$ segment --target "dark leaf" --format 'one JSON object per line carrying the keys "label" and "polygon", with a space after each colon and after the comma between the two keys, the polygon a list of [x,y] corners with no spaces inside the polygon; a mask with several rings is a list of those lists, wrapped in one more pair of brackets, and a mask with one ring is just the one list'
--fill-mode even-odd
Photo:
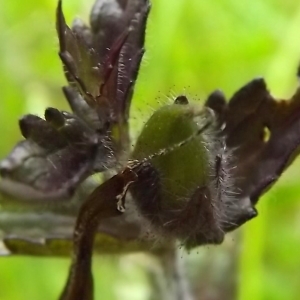
{"label": "dark leaf", "polygon": [[300,141],[300,90],[298,89],[293,97],[289,101],[275,100],[270,94],[263,79],[255,79],[242,88],[232,96],[227,105],[223,95],[219,91],[212,93],[205,104],[212,108],[216,112],[219,122],[219,127],[222,128],[222,135],[225,136],[226,145],[230,150],[235,165],[231,172],[240,199],[239,204],[237,209],[248,211],[249,213],[247,218],[247,213],[239,219],[233,225],[228,227],[229,231],[241,225],[256,214],[253,207],[259,199],[276,181],[287,167],[294,159],[298,153]]}
{"label": "dark leaf", "polygon": [[57,28],[60,44],[60,56],[63,62],[67,78],[71,86],[75,87],[88,104],[97,111],[102,127],[112,123],[120,125],[127,122],[134,84],[138,73],[140,62],[144,52],[144,40],[146,21],[149,10],[149,2],[145,0],[111,1],[99,0],[95,4],[92,10],[91,17],[91,30],[79,20],[75,20],[71,30],[66,24],[62,11],[60,1],[57,11]]}
{"label": "dark leaf", "polygon": [[[123,154],[129,143],[127,119],[132,93],[132,88],[136,78],[143,51],[146,18],[149,10],[149,1],[133,1],[114,2],[98,1],[94,6],[91,17],[92,29],[90,29],[79,20],[75,20],[72,30],[66,25],[60,0],[57,11],[57,29],[60,45],[60,54],[70,86],[63,88],[66,97],[75,115],[49,108],[45,112],[45,120],[29,114],[20,120],[20,129],[26,140],[17,144],[9,156],[0,163],[0,170],[2,178],[0,185],[0,190],[5,193],[28,201],[69,199],[78,185],[88,176],[94,173],[103,171],[110,167],[116,166],[116,157],[119,153]],[[109,28],[106,23],[108,20],[114,24]],[[110,17],[113,12],[114,18]]]}
{"label": "dark leaf", "polygon": [[[0,201],[2,205],[0,217],[0,255],[14,254],[48,256],[69,256],[72,249],[73,233],[77,214],[83,202],[100,183],[91,178],[89,178],[77,189],[72,199],[66,202],[55,202],[55,205],[42,203],[28,206],[26,202],[20,203],[20,199],[13,199],[12,196],[7,197],[0,193]],[[95,239],[94,248],[96,252],[102,254],[115,253],[117,254],[140,251],[147,251],[154,248],[152,245],[155,235],[149,235],[147,227],[141,225],[142,221],[139,215],[136,214],[136,208],[129,197],[126,201],[126,212],[116,217],[103,220],[99,225]],[[162,249],[165,244],[157,243],[155,249]]]}
{"label": "dark leaf", "polygon": [[68,200],[74,192],[77,186],[88,176],[97,171],[104,171],[114,160],[109,141],[95,132],[83,121],[74,115],[69,113],[59,111],[53,108],[48,108],[45,113],[45,120],[33,115],[26,115],[20,121],[20,128],[22,133],[26,140],[19,142],[8,156],[0,164],[0,170],[2,178],[0,182],[0,190],[5,193],[17,198],[28,201],[41,201]]}

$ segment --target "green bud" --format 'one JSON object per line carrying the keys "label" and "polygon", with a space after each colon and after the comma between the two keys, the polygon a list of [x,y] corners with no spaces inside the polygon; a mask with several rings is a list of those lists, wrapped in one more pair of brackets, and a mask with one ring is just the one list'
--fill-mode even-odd
{"label": "green bud", "polygon": [[212,190],[212,166],[214,157],[210,148],[215,137],[212,129],[214,121],[214,116],[210,109],[180,101],[176,101],[171,105],[167,105],[154,112],[144,127],[138,139],[131,158],[146,162],[137,170],[138,180],[131,187],[132,194],[142,214],[159,230],[168,234],[173,234],[186,245],[191,246],[210,242],[217,243],[221,242],[223,238],[223,233],[218,223],[216,199],[217,191]]}

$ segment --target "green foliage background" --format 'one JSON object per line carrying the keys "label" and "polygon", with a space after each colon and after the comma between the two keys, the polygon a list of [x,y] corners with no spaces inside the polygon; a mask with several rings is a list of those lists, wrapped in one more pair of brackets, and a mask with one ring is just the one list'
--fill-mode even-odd
{"label": "green foliage background", "polygon": [[[152,0],[153,5],[147,32],[147,50],[138,81],[133,104],[132,130],[135,135],[151,110],[167,101],[168,96],[185,93],[194,101],[203,101],[212,90],[220,88],[229,96],[236,90],[255,77],[262,76],[266,79],[272,94],[283,98],[291,96],[297,84],[295,75],[300,56],[300,3],[295,0],[218,0],[212,1],[190,0]],[[58,44],[55,31],[55,0],[28,1],[24,2],[14,0],[8,1],[0,0],[0,126],[1,130],[0,157],[4,156],[20,137],[17,121],[21,115],[29,112],[43,115],[43,111],[48,105],[67,109],[60,88],[65,82],[57,54]],[[238,259],[239,283],[238,300],[263,299],[299,299],[300,291],[300,181],[299,161],[290,168],[271,191],[259,203],[260,216],[242,228]],[[66,277],[69,259],[17,257],[0,259],[0,300],[24,299],[39,300],[56,299]],[[95,260],[96,283],[98,299],[101,291],[102,299],[110,300],[121,299],[145,299],[148,292],[145,275],[139,262],[129,257],[120,261],[115,258],[103,257]],[[83,1],[64,0],[64,10],[69,22],[77,15],[86,20],[93,0]],[[198,249],[200,259],[202,250]]]}

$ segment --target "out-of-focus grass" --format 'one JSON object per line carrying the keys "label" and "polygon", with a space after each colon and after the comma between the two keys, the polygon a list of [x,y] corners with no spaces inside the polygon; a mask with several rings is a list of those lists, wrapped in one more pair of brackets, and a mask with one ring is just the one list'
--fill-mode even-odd
{"label": "out-of-focus grass", "polygon": [[[281,97],[291,95],[296,86],[295,74],[300,54],[300,4],[293,0],[240,1],[232,0],[203,1],[195,0],[154,0],[147,33],[147,51],[140,74],[135,95],[132,123],[133,132],[137,132],[144,121],[139,111],[146,117],[150,110],[167,101],[166,96],[186,92],[193,100],[202,101],[213,89],[220,88],[229,96],[237,89],[256,76],[265,77],[273,94]],[[58,57],[54,15],[56,4],[55,0],[23,1],[1,1],[0,18],[0,124],[1,132],[0,155],[2,158],[20,137],[17,124],[19,116],[30,111],[42,115],[45,107],[49,105],[66,108],[60,88],[65,82]],[[298,299],[300,292],[300,255],[300,187],[298,183],[300,176],[299,163],[293,166],[259,204],[260,216],[243,227],[239,263],[239,283],[238,300],[263,299]],[[0,259],[0,299],[7,300],[30,299],[56,299],[65,279],[69,260],[19,257]],[[121,266],[117,259],[97,258],[94,266],[98,299],[101,291],[102,298],[107,300],[122,299],[128,294],[128,299],[144,299],[147,292],[141,268],[132,272],[125,258]],[[68,21],[79,15],[86,19],[93,1],[76,1],[64,0],[64,8]],[[132,287],[129,291],[123,287]]]}

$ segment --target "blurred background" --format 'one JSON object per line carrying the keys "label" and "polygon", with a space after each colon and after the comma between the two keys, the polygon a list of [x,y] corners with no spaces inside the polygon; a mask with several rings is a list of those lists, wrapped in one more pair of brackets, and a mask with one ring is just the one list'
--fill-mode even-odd
{"label": "blurred background", "polygon": [[[204,101],[209,93],[218,88],[224,91],[227,97],[256,76],[264,77],[272,94],[279,98],[289,98],[297,87],[296,71],[300,57],[300,2],[295,0],[220,0],[210,1],[188,0],[152,0],[152,9],[147,29],[147,50],[136,87],[132,113],[132,132],[134,137],[151,111],[179,93],[184,93],[193,101]],[[189,275],[200,299],[211,300],[224,299],[253,300],[264,300],[299,299],[300,291],[300,164],[299,159],[284,175],[268,194],[263,197],[258,205],[259,217],[247,224],[234,235],[229,235],[223,246],[215,247],[203,247],[183,256],[187,262]],[[21,115],[30,112],[42,116],[44,109],[48,106],[67,109],[60,87],[66,83],[57,54],[58,46],[55,29],[55,11],[57,2],[53,0],[29,0],[25,2],[0,0],[0,158],[4,157],[21,137],[17,121]],[[56,299],[66,279],[70,258],[4,257],[0,259],[0,300],[41,300]],[[97,299],[113,300],[122,299],[138,300],[148,299],[149,286],[145,268],[145,260],[140,256],[131,255],[120,259],[116,257],[96,257],[94,265]],[[64,11],[69,24],[76,15],[87,21],[93,0],[63,0]]]}

